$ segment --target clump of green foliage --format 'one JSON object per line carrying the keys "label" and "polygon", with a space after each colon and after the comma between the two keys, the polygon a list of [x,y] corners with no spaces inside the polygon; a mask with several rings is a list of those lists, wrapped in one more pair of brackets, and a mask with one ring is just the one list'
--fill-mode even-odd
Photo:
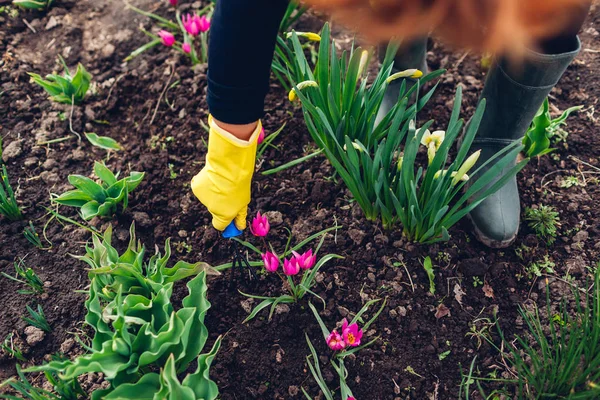
{"label": "clump of green foliage", "polygon": [[[590,400],[600,398],[600,265],[597,265],[593,273],[593,285],[586,292],[573,285],[572,292],[574,300],[570,304],[565,298],[561,301],[558,312],[552,311],[549,287],[546,292],[546,316],[542,317],[537,306],[531,311],[520,308],[520,314],[523,319],[526,333],[512,338],[506,337],[497,320],[497,326],[502,345],[497,345],[486,335],[485,340],[502,354],[502,358],[511,372],[512,379],[501,378],[492,373],[487,376],[477,376],[479,371],[475,367],[476,357],[472,362],[468,374],[462,373],[462,379],[459,398],[469,400],[471,393],[471,386],[475,386],[481,398],[488,399],[513,398],[524,399],[561,399]],[[487,383],[502,386],[491,392]]]}
{"label": "clump of green foliage", "polygon": [[[169,239],[165,245],[165,255],[157,251],[150,259],[145,260],[145,248],[136,239],[133,224],[130,230],[130,241],[126,250],[121,254],[111,245],[112,229],[108,228],[102,237],[93,236],[93,246],[86,246],[86,254],[78,258],[90,265],[89,276],[91,280],[88,298],[85,304],[87,312],[85,321],[95,331],[88,353],[71,360],[55,361],[25,371],[57,371],[61,379],[69,380],[86,373],[102,373],[110,383],[109,389],[95,391],[91,396],[91,400],[108,399],[141,399],[214,400],[218,394],[218,387],[209,377],[209,368],[221,344],[220,337],[208,353],[201,354],[208,338],[208,331],[203,322],[210,305],[207,299],[206,273],[212,270],[206,263],[188,263],[180,260],[172,267],[167,267],[171,254]],[[195,277],[187,283],[188,294],[177,311],[171,301],[174,283],[191,276]],[[180,382],[176,375],[184,372],[194,360],[198,362],[198,369]]]}
{"label": "clump of green foliage", "polygon": [[525,218],[528,223],[528,226],[535,232],[537,236],[545,240],[548,244],[552,244],[556,239],[558,228],[560,224],[559,214],[552,206],[540,205],[536,208],[526,208],[525,213]]}
{"label": "clump of green foliage", "polygon": [[7,172],[5,165],[2,165],[2,169],[0,177],[0,213],[8,219],[14,221],[23,219],[22,212],[15,198],[14,192],[10,184]]}
{"label": "clump of green foliage", "polygon": [[77,69],[74,75],[71,74],[64,60],[61,57],[60,60],[64,68],[64,72],[62,76],[57,74],[48,74],[44,80],[39,74],[33,73],[28,73],[33,81],[44,89],[50,95],[50,99],[59,103],[80,105],[87,93],[91,83],[91,75],[85,69],[82,64],[78,64]]}
{"label": "clump of green foliage", "polygon": [[[470,151],[485,108],[485,101],[481,102],[467,128],[456,157],[451,161],[448,154],[463,130],[463,121],[459,118],[461,103],[461,88],[457,90],[453,111],[447,128],[435,147],[428,145],[429,164],[421,166],[417,157],[422,144],[430,143],[433,135],[428,131],[434,121],[429,121],[419,128],[416,127],[417,114],[431,98],[437,85],[419,97],[419,87],[440,76],[444,71],[437,71],[422,77],[422,72],[414,69],[392,74],[393,61],[398,45],[390,45],[378,74],[372,80],[368,78],[369,51],[354,48],[339,55],[335,43],[331,38],[329,26],[325,24],[321,36],[317,63],[313,71],[305,55],[297,33],[293,32],[286,42],[279,38],[274,70],[286,75],[292,87],[288,98],[300,100],[309,132],[344,182],[369,220],[381,219],[385,229],[401,222],[404,235],[411,241],[426,243],[448,240],[449,229],[485,199],[499,189],[527,163],[529,158],[511,166],[522,147],[518,141],[507,147],[479,167],[475,167],[479,153]],[[377,117],[387,86],[396,79],[402,79],[398,101],[380,122]],[[405,78],[414,78],[417,82],[408,89]]]}
{"label": "clump of green foliage", "polygon": [[[561,303],[557,318],[553,318],[548,327],[544,326],[538,308],[531,312],[521,309],[520,313],[528,329],[528,335],[518,336],[516,343],[504,336],[502,330],[498,331],[504,343],[504,348],[510,350],[510,357],[505,358],[516,373],[519,398],[531,398],[540,399],[549,398],[594,399],[600,398],[600,266],[594,271],[594,284],[590,292],[586,292],[584,299],[576,287],[572,291],[575,299],[574,309],[570,310],[565,299]],[[553,315],[550,306],[549,289],[547,295],[547,316]]]}
{"label": "clump of green foliage", "polygon": [[[77,400],[84,399],[86,394],[81,387],[77,379],[64,380],[60,378],[56,372],[48,371],[43,372],[48,383],[53,387],[53,393],[32,385],[22,371],[20,366],[16,365],[17,376],[10,379],[1,384],[0,387],[5,386],[9,386],[22,397],[18,397],[7,395],[0,395],[0,398],[4,398],[14,400],[24,399],[33,400]],[[64,360],[64,357],[56,354],[51,357],[56,361]]]}
{"label": "clump of green foliage", "polygon": [[69,175],[68,180],[77,189],[68,191],[60,195],[53,198],[53,201],[59,204],[80,208],[82,219],[89,220],[97,216],[112,216],[117,210],[117,205],[121,204],[123,209],[127,208],[129,199],[129,195],[141,182],[145,174],[142,172],[132,172],[130,176],[117,180],[118,173],[114,174],[103,163],[95,162],[94,167],[94,173],[100,180],[100,184],[87,177],[79,175]]}

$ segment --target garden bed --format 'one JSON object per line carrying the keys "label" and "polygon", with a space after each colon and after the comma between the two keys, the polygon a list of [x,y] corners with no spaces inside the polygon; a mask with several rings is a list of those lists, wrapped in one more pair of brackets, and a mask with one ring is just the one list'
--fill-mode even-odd
{"label": "garden bed", "polygon": [[[553,302],[570,292],[565,277],[584,284],[588,273],[585,267],[600,261],[600,191],[594,175],[585,173],[600,165],[600,131],[595,110],[600,93],[599,33],[600,7],[594,6],[581,35],[583,50],[551,95],[551,104],[561,110],[581,103],[583,110],[568,120],[568,149],[561,145],[554,154],[531,162],[518,177],[523,208],[546,204],[558,209],[561,223],[557,241],[549,247],[523,223],[516,244],[504,250],[491,250],[474,240],[467,220],[450,230],[450,242],[432,245],[408,244],[399,231],[387,231],[364,218],[342,183],[330,179],[334,171],[322,155],[287,170],[265,177],[260,172],[309,153],[314,147],[304,123],[301,109],[287,100],[287,94],[274,79],[266,104],[265,131],[273,132],[286,122],[284,130],[267,151],[255,177],[250,214],[269,211],[274,236],[284,239],[288,227],[297,242],[336,223],[343,228],[328,236],[321,251],[346,257],[326,263],[315,291],[327,302],[323,317],[330,326],[371,299],[387,297],[387,306],[373,327],[380,340],[347,363],[350,384],[357,399],[456,399],[462,374],[476,355],[482,372],[505,371],[493,348],[466,335],[477,319],[493,319],[494,310],[507,336],[522,332],[523,325],[518,313],[519,304],[545,304],[546,279],[528,276],[527,267],[548,257],[555,265],[549,281]],[[61,193],[69,188],[68,174],[89,175],[94,160],[104,159],[107,153],[75,139],[38,147],[37,142],[70,136],[69,119],[73,130],[113,137],[125,150],[111,155],[106,164],[113,170],[146,172],[144,180],[131,197],[128,209],[108,222],[94,219],[90,223],[101,231],[111,223],[120,248],[127,245],[129,225],[135,221],[139,239],[151,250],[171,237],[175,256],[191,262],[204,261],[215,266],[230,262],[231,246],[210,226],[210,215],[193,196],[188,183],[204,163],[206,133],[201,124],[207,117],[205,66],[190,67],[186,59],[158,47],[126,63],[122,60],[147,39],[136,29],[147,20],[113,1],[59,1],[47,14],[24,13],[14,19],[0,13],[0,137],[4,138],[5,161],[20,204],[24,205],[25,221],[10,222],[0,217],[0,271],[13,275],[13,262],[22,256],[47,284],[46,294],[38,298],[17,294],[18,283],[0,277],[0,339],[13,332],[24,341],[26,305],[40,302],[53,329],[40,342],[28,347],[27,365],[43,363],[45,355],[64,350],[70,357],[82,351],[72,342],[73,334],[87,331],[83,323],[85,295],[75,292],[88,286],[86,265],[69,255],[82,253],[90,234],[83,229],[53,221],[45,232],[53,244],[50,250],[36,249],[21,233],[30,219],[40,234],[46,222],[51,193]],[[206,323],[213,342],[220,335],[226,335],[210,372],[224,399],[277,399],[302,398],[301,386],[314,395],[319,392],[305,361],[309,352],[303,332],[316,339],[321,332],[305,302],[279,308],[270,322],[263,315],[243,325],[249,301],[230,287],[229,272],[210,279],[208,296],[212,304]],[[434,41],[428,55],[430,69],[447,68],[438,89],[419,119],[435,119],[433,129],[447,126],[456,85],[464,86],[463,117],[468,118],[473,112],[486,76],[479,55],[452,52]],[[71,114],[71,107],[51,103],[41,89],[29,82],[28,72],[51,73],[59,54],[72,67],[79,61],[92,73],[97,92]],[[281,291],[278,279],[266,274],[257,282],[238,282],[242,291],[263,295],[277,295]],[[436,268],[436,295],[429,294],[429,282],[421,262],[430,255]],[[0,382],[15,375],[15,360],[0,356]],[[318,18],[308,14],[299,21],[299,31],[319,26]],[[155,1],[141,0],[133,3],[144,8],[160,8]],[[61,213],[79,220],[74,210],[63,207]],[[579,184],[564,188],[567,177],[576,177]],[[333,371],[326,368],[325,378],[335,387]],[[102,380],[96,376],[89,376],[89,388]],[[325,343],[313,339],[321,353],[325,353]]]}

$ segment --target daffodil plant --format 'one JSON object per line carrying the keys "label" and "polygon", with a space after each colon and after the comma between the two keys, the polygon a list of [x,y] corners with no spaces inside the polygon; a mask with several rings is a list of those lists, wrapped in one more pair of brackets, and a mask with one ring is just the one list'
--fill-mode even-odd
{"label": "daffodil plant", "polygon": [[[206,275],[213,270],[205,263],[190,264],[179,260],[173,267],[167,267],[171,254],[169,241],[165,242],[165,255],[157,252],[145,261],[145,249],[135,236],[135,229],[132,224],[130,232],[130,242],[125,252],[121,254],[111,245],[112,229],[108,228],[102,237],[93,236],[93,246],[86,246],[86,255],[78,257],[89,265],[89,277],[91,281],[85,306],[87,311],[85,321],[94,330],[94,336],[86,354],[77,357],[73,360],[53,361],[45,365],[29,368],[26,372],[57,371],[61,379],[68,380],[87,373],[103,373],[105,379],[111,384],[109,388],[93,392],[90,399],[141,399],[214,400],[218,395],[218,387],[209,377],[209,368],[222,342],[219,337],[208,353],[201,354],[208,339],[208,331],[203,321],[210,306],[207,297]],[[174,283],[189,277],[193,277],[187,284],[188,294],[176,311],[171,301]],[[197,361],[197,370],[180,382],[177,375],[185,372],[193,361]]]}
{"label": "daffodil plant", "polygon": [[[281,255],[277,255],[271,244],[267,244],[265,238],[270,230],[270,225],[267,217],[262,215],[258,212],[251,224],[250,229],[253,235],[263,239],[264,252],[248,242],[241,243],[256,253],[262,258],[262,265],[267,273],[276,274],[282,281],[284,286],[287,290],[288,294],[273,297],[252,295],[241,292],[244,296],[262,301],[255,307],[244,321],[244,323],[249,321],[265,308],[270,307],[269,319],[271,318],[278,304],[295,303],[302,299],[306,294],[310,294],[318,298],[325,304],[323,299],[312,290],[316,283],[316,276],[320,269],[330,260],[344,258],[335,254],[328,254],[320,258],[317,257],[320,249],[328,232],[338,229],[338,226],[326,229],[308,238],[295,246],[290,247],[292,235],[289,235],[285,248]],[[320,235],[321,239],[314,252],[310,249],[302,253],[298,251]]]}
{"label": "daffodil plant", "polygon": [[[343,400],[353,400],[354,397],[351,390],[346,381],[348,373],[344,363],[345,358],[376,342],[380,338],[377,337],[365,343],[363,339],[364,332],[373,324],[385,307],[387,301],[383,301],[382,305],[365,324],[362,317],[372,305],[380,301],[380,299],[374,299],[366,303],[350,322],[345,318],[342,322],[340,332],[336,329],[330,331],[326,326],[315,307],[310,302],[309,305],[322,331],[323,337],[328,346],[333,352],[330,357],[330,363],[335,370],[339,377],[340,398]],[[309,337],[305,334],[307,343],[312,353],[306,357],[309,368],[313,377],[319,386],[326,400],[335,400],[335,393],[329,389],[321,371],[319,357]],[[303,387],[302,390],[307,399],[311,400],[313,397],[308,394]]]}
{"label": "daffodil plant", "polygon": [[145,174],[140,172],[132,172],[130,176],[120,179],[102,163],[95,162],[94,167],[94,173],[100,180],[100,184],[87,177],[79,175],[69,175],[68,180],[76,189],[68,191],[60,195],[53,195],[53,202],[60,204],[80,208],[82,218],[87,221],[97,216],[111,216],[117,211],[117,205],[121,204],[123,209],[127,208],[129,195],[141,182]]}
{"label": "daffodil plant", "polygon": [[[385,229],[401,222],[406,238],[423,244],[449,239],[448,229],[524,167],[526,159],[502,175],[501,170],[512,162],[522,147],[519,142],[509,146],[478,168],[474,168],[480,153],[476,151],[470,155],[471,146],[485,108],[485,101],[481,102],[467,128],[456,156],[450,161],[449,152],[463,130],[463,121],[459,119],[462,90],[458,88],[450,122],[445,130],[430,131],[432,120],[417,129],[415,116],[429,101],[437,85],[419,97],[421,86],[441,75],[444,71],[436,71],[425,76],[418,70],[412,69],[392,74],[393,61],[398,45],[390,45],[377,76],[369,81],[367,70],[370,53],[359,48],[338,55],[335,43],[331,40],[329,28],[326,24],[322,31],[317,64],[313,72],[304,54],[297,34],[292,34],[283,49],[285,56],[278,56],[279,70],[284,71],[293,87],[288,95],[291,101],[299,100],[303,108],[306,124],[311,135],[349,189],[369,220],[381,219]],[[380,121],[375,121],[386,90],[391,81],[404,78],[416,79],[416,83],[407,89],[406,79],[401,82],[398,101]],[[422,145],[427,154],[427,164],[420,166],[418,156]],[[483,167],[490,167],[485,173]]]}
{"label": "daffodil plant", "polygon": [[189,57],[193,65],[206,63],[208,58],[208,35],[210,27],[212,14],[214,10],[214,3],[210,1],[207,6],[196,12],[192,13],[182,14],[178,6],[178,0],[169,0],[168,3],[173,7],[175,14],[175,21],[160,16],[153,13],[142,10],[126,2],[128,8],[140,14],[155,20],[158,26],[156,32],[142,31],[153,40],[135,50],[124,60],[128,61],[139,55],[149,49],[161,44],[166,47],[172,48]]}

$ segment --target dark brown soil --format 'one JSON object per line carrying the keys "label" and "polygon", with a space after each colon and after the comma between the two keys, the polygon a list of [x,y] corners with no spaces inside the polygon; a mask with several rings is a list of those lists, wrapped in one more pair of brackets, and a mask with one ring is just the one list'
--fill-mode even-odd
{"label": "dark brown soil", "polygon": [[[357,312],[367,299],[387,298],[387,306],[373,327],[380,340],[348,362],[350,385],[358,399],[450,399],[457,398],[461,372],[477,354],[483,374],[501,368],[491,347],[465,335],[476,318],[491,318],[495,308],[508,335],[519,331],[518,304],[545,299],[545,283],[528,278],[524,267],[547,256],[556,263],[555,279],[550,279],[553,297],[558,299],[569,290],[559,281],[567,274],[585,281],[586,268],[598,261],[600,194],[592,166],[599,166],[600,138],[595,111],[600,93],[598,25],[600,9],[594,6],[581,36],[584,49],[551,95],[551,103],[560,110],[582,103],[584,110],[568,120],[568,149],[561,145],[555,154],[529,164],[519,178],[523,208],[546,203],[560,211],[561,231],[555,244],[549,248],[523,223],[517,243],[505,250],[491,250],[476,242],[466,221],[452,229],[450,242],[422,247],[405,242],[399,232],[386,232],[363,217],[343,185],[330,179],[333,170],[322,156],[270,177],[259,173],[305,154],[314,148],[304,124],[301,111],[287,101],[286,94],[274,80],[267,102],[264,123],[267,133],[287,124],[274,149],[267,150],[254,182],[251,211],[277,211],[283,215],[283,224],[272,229],[273,243],[283,243],[288,227],[297,241],[336,223],[344,227],[326,240],[321,253],[338,253],[346,258],[328,263],[315,291],[326,300],[325,322],[331,327],[349,310]],[[90,131],[116,139],[126,148],[106,161],[113,170],[146,172],[146,178],[132,196],[129,209],[109,222],[92,221],[97,228],[112,224],[120,244],[126,243],[129,225],[135,220],[139,236],[150,250],[172,236],[177,258],[220,265],[230,260],[230,245],[210,227],[210,216],[191,194],[189,182],[203,164],[206,134],[200,123],[207,117],[205,68],[191,68],[186,61],[163,49],[154,49],[126,64],[121,60],[146,40],[137,27],[148,22],[116,2],[105,0],[58,1],[48,14],[23,13],[14,20],[0,13],[0,133],[5,146],[19,140],[23,150],[6,164],[27,220],[32,220],[40,233],[47,220],[50,193],[61,193],[68,187],[67,176],[74,173],[90,175],[94,160],[104,159],[106,153],[75,139],[46,146],[35,145],[38,140],[68,137],[70,108],[51,103],[41,89],[29,83],[28,70],[46,74],[58,68],[57,55],[62,54],[70,67],[81,61],[93,75],[97,92],[72,114],[73,129],[78,132]],[[316,396],[318,391],[305,362],[309,351],[303,335],[306,331],[323,355],[329,354],[305,299],[268,321],[262,316],[243,326],[245,297],[229,289],[228,273],[209,282],[212,307],[206,320],[213,341],[218,335],[226,335],[211,372],[224,399],[278,399],[301,398],[300,386]],[[0,271],[13,274],[13,262],[21,256],[49,284],[45,296],[16,295],[20,285],[0,277],[1,308],[0,340],[12,331],[23,340],[25,304],[41,304],[54,331],[28,351],[28,364],[41,364],[45,355],[59,351],[63,343],[83,328],[85,295],[74,292],[87,286],[86,266],[69,255],[82,253],[90,234],[79,228],[52,221],[46,230],[53,249],[42,251],[30,245],[21,233],[27,221],[10,222],[0,217]],[[435,42],[428,56],[431,69],[449,69],[421,119],[435,118],[434,127],[443,129],[448,119],[456,85],[464,86],[464,118],[472,114],[485,78],[479,55],[452,52]],[[274,276],[266,276],[246,290],[263,295],[279,294],[281,288]],[[436,267],[436,295],[431,295],[421,260],[430,254]],[[0,357],[0,381],[15,374],[15,360]],[[139,0],[133,4],[167,13],[167,9],[150,0]],[[564,189],[560,183],[567,176],[577,176],[582,185]],[[317,23],[315,16],[307,16],[299,23],[313,28]],[[337,387],[331,368],[324,373],[332,388]],[[441,303],[450,310],[447,316],[435,318]],[[60,212],[77,220],[76,212],[64,207]],[[486,291],[475,285],[474,276],[486,283]],[[463,291],[462,304],[457,301],[456,287]],[[449,350],[449,355],[441,361],[439,355]],[[174,86],[161,96],[164,88],[177,82]],[[410,366],[419,376],[406,372]],[[169,164],[177,176],[172,179]]]}

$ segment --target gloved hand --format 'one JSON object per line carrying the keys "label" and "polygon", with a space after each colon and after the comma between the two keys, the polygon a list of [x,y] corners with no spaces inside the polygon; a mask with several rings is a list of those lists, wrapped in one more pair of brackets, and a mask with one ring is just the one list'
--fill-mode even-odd
{"label": "gloved hand", "polygon": [[251,182],[254,171],[257,147],[257,140],[262,128],[260,121],[248,141],[241,140],[217,125],[211,117],[209,117],[209,139],[205,167],[191,180],[191,187],[194,194],[207,208],[213,217],[212,222],[215,229],[222,231],[234,220],[237,228],[241,230],[246,228],[247,207],[251,198]]}

